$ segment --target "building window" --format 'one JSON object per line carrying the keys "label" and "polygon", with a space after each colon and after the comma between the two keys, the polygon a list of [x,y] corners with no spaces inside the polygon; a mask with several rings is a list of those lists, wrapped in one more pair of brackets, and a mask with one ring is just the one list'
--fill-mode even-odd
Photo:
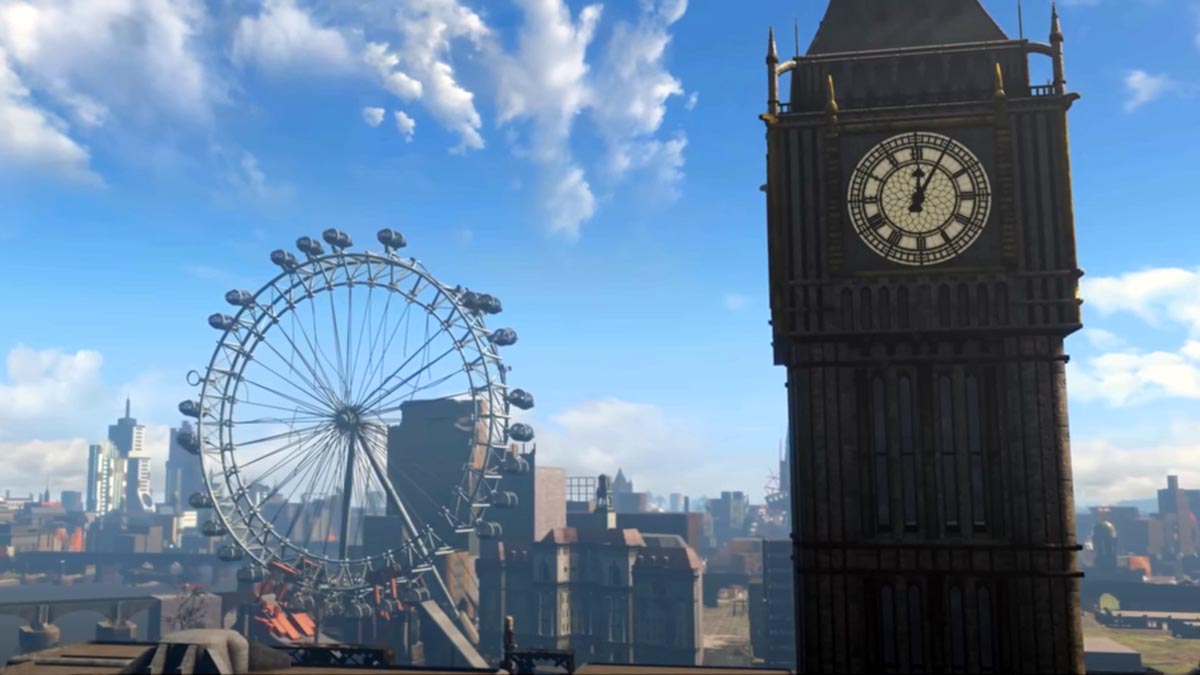
{"label": "building window", "polygon": [[880,624],[883,659],[883,665],[889,672],[893,672],[897,665],[896,654],[896,645],[895,638],[896,634],[894,593],[891,584],[885,584],[881,590]]}
{"label": "building window", "polygon": [[622,585],[623,581],[619,566],[614,562],[610,567],[610,583],[615,586]]}
{"label": "building window", "polygon": [[611,597],[607,597],[605,602],[608,613],[607,621],[608,627],[608,638],[610,642],[627,642],[626,625],[625,604]]}
{"label": "building window", "polygon": [[913,404],[913,395],[911,377],[902,374],[898,379],[898,410],[899,440],[904,486],[903,505],[905,530],[916,531],[918,523],[918,492],[916,484],[916,465],[914,427],[915,410]]}
{"label": "building window", "polygon": [[978,601],[980,648],[980,663],[982,671],[986,673],[994,673],[993,634],[993,624],[992,607],[989,589],[980,587],[978,591]]}
{"label": "building window", "polygon": [[965,672],[965,617],[963,607],[961,589],[957,586],[952,586],[949,591],[949,614],[951,634],[951,664],[953,672],[960,673]]}
{"label": "building window", "polygon": [[908,626],[910,642],[909,648],[910,654],[910,664],[913,670],[918,670],[924,667],[924,635],[923,631],[925,618],[921,588],[915,584],[908,587]]}
{"label": "building window", "polygon": [[959,529],[958,500],[957,451],[955,439],[954,418],[953,390],[950,377],[946,375],[940,375],[937,379],[938,418],[939,422],[939,443],[942,460],[942,483],[941,488],[943,516],[946,529],[955,533]]}
{"label": "building window", "polygon": [[971,478],[970,482],[973,525],[976,530],[984,530],[987,524],[986,509],[986,498],[984,474],[984,457],[983,419],[984,411],[980,401],[980,395],[977,377],[969,374],[966,378],[966,405],[967,415],[966,420]]}
{"label": "building window", "polygon": [[877,525],[879,529],[885,531],[891,529],[889,481],[890,477],[888,455],[886,391],[882,376],[876,376],[872,382],[871,417],[874,460],[874,469]]}
{"label": "building window", "polygon": [[554,636],[555,602],[555,593],[539,593],[538,616],[538,634],[541,636]]}

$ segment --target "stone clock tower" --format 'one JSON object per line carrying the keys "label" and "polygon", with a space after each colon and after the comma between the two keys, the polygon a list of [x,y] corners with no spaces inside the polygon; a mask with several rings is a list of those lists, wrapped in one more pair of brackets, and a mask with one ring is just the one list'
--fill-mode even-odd
{"label": "stone clock tower", "polygon": [[[1060,24],[1055,11],[1048,44],[1008,38],[976,0],[832,0],[806,55],[780,63],[772,36],[768,55],[767,186],[770,291],[775,362],[788,368],[800,672],[1083,673],[1082,653],[1063,340],[1081,326],[1066,113],[1077,97],[1065,88]],[[1044,57],[1052,76],[1046,85],[1030,84],[1030,60]],[[781,98],[779,83],[784,74],[791,94]]]}

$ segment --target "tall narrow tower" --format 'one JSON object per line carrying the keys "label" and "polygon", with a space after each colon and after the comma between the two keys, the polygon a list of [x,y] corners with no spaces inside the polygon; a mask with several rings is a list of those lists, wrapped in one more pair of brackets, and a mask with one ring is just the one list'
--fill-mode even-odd
{"label": "tall narrow tower", "polygon": [[[1062,60],[1063,37],[1055,11],[1049,44],[1009,39],[976,0],[832,0],[806,55],[780,63],[771,39],[767,54],[768,230],[770,290],[775,360],[788,371],[799,659],[800,672],[902,672],[1083,673],[1063,339],[1081,327],[1066,114],[1077,96],[1066,91]],[[1036,86],[1029,81],[1029,59],[1050,58],[1054,81]],[[779,78],[790,73],[790,95],[780,94]]]}

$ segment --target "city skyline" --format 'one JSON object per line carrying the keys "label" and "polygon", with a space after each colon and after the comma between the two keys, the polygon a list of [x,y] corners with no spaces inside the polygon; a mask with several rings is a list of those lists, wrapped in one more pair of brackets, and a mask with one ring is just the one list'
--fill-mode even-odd
{"label": "city skyline", "polygon": [[[507,360],[540,402],[532,417],[546,461],[580,474],[624,469],[654,493],[717,494],[724,485],[759,497],[785,429],[782,375],[769,364],[761,196],[751,182],[728,178],[761,175],[761,65],[766,25],[776,25],[784,57],[791,53],[789,24],[798,12],[801,49],[815,30],[820,7],[779,2],[729,13],[693,3],[649,3],[650,10],[611,3],[596,14],[576,2],[551,12],[447,1],[438,6],[473,8],[425,18],[455,26],[459,40],[430,48],[448,64],[482,121],[451,116],[434,95],[402,99],[400,71],[433,90],[433,75],[410,67],[411,40],[390,27],[356,38],[369,17],[324,3],[278,3],[240,15],[149,15],[152,26],[187,25],[193,31],[172,46],[173,87],[127,58],[129,46],[100,31],[96,50],[160,96],[160,105],[133,116],[122,92],[103,87],[73,49],[49,60],[55,42],[39,23],[0,19],[4,66],[34,97],[6,92],[3,105],[38,112],[68,150],[31,157],[0,146],[10,216],[0,227],[0,265],[34,284],[7,283],[0,300],[24,320],[0,337],[7,368],[0,382],[0,446],[15,462],[11,488],[82,479],[87,452],[128,394],[141,403],[159,499],[170,426],[179,424],[174,405],[187,395],[186,372],[203,367],[214,337],[202,322],[230,288],[256,288],[272,272],[264,252],[338,225],[366,247],[377,227],[392,226],[409,236],[411,252],[448,280],[497,293],[522,338]],[[1063,3],[1069,85],[1085,94],[1071,116],[1086,330],[1067,341],[1077,507],[1148,496],[1166,472],[1198,485],[1192,407],[1200,395],[1198,271],[1187,255],[1200,235],[1187,226],[1187,166],[1169,151],[1196,142],[1197,131],[1182,123],[1194,114],[1196,86],[1184,65],[1199,59],[1195,24],[1183,3]],[[545,181],[581,176],[590,182],[591,214],[543,211],[564,201]],[[600,100],[621,73],[647,98],[641,116],[607,109]],[[502,53],[520,99],[494,95],[481,55]],[[1049,3],[1025,3],[1025,35],[1044,40]],[[314,40],[260,40],[263,27],[286,21]],[[577,77],[563,86],[537,66],[554,58],[572,62]],[[1013,3],[984,3],[1009,34],[1017,34]],[[640,62],[620,63],[613,46],[644,45]],[[79,18],[62,5],[41,18],[77,27]],[[569,26],[566,43],[537,42],[550,26]],[[547,147],[584,173],[546,165]],[[53,75],[82,98],[55,94],[45,85]],[[170,141],[150,141],[163,124],[177,123]],[[1161,236],[1129,237],[1151,219]],[[667,462],[688,466],[679,476],[652,469]],[[378,73],[393,51],[398,59],[387,79]],[[568,205],[588,202],[577,181],[574,194]],[[553,103],[583,96],[565,113]],[[472,128],[487,147],[474,150]]]}

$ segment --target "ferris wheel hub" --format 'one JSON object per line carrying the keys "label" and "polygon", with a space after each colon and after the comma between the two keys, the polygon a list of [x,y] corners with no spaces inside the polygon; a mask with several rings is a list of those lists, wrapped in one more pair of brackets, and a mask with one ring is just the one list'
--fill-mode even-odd
{"label": "ferris wheel hub", "polygon": [[340,431],[347,433],[355,433],[361,430],[364,424],[362,419],[361,410],[356,406],[346,406],[337,410],[333,418],[333,425]]}

